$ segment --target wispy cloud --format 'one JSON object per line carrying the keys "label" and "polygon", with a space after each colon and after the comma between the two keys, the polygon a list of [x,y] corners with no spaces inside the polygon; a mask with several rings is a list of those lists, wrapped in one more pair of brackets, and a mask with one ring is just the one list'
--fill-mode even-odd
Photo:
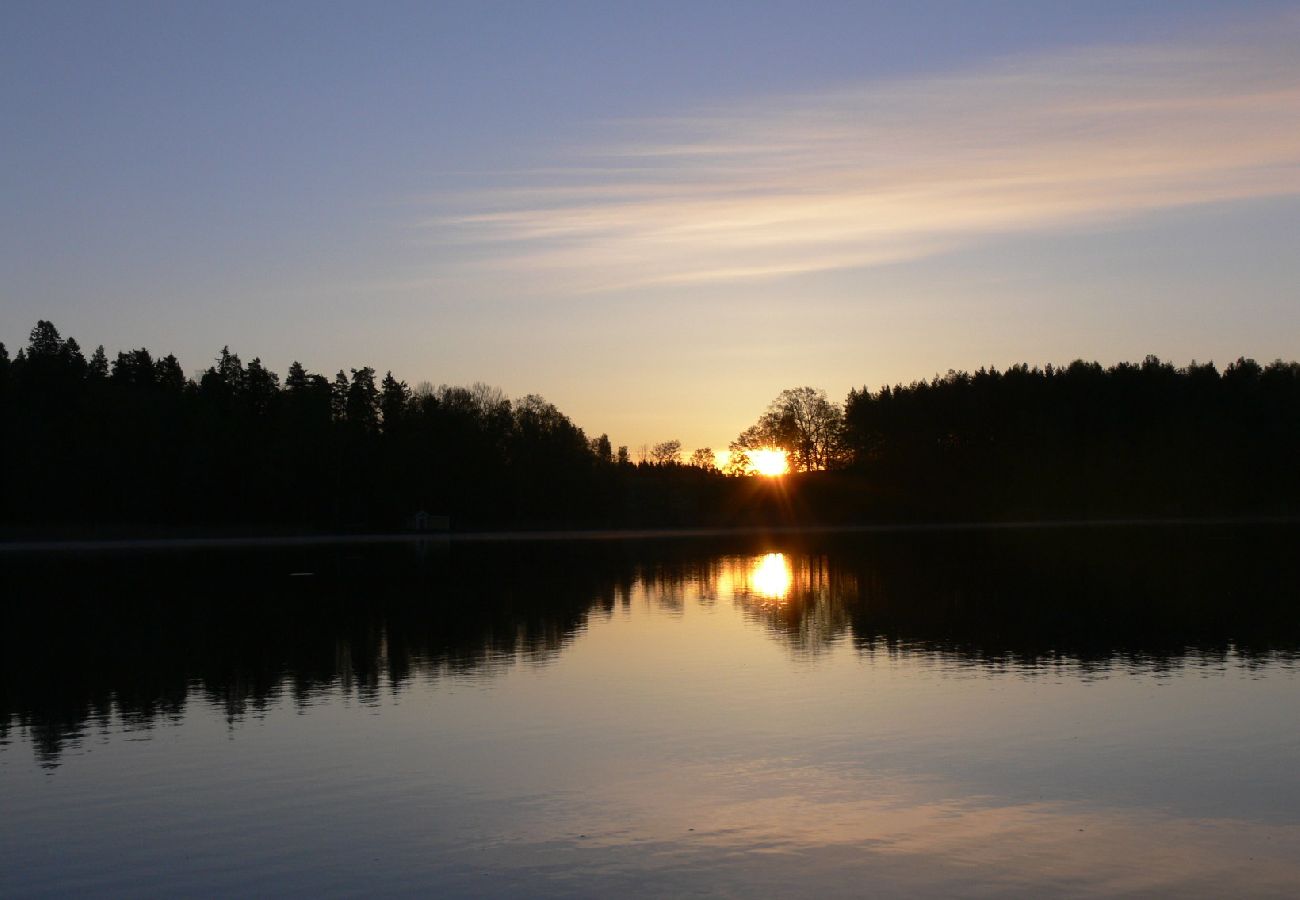
{"label": "wispy cloud", "polygon": [[732,108],[703,109],[682,117],[619,123],[620,138],[525,178],[524,186],[463,196],[426,223],[441,241],[474,245],[476,264],[518,270],[575,288],[598,289],[759,279],[917,259],[992,236],[1096,224],[1172,207],[1300,193],[1300,20],[1274,22],[1266,33],[1236,34],[1231,42],[1092,49],[1052,56],[1008,60],[978,71],[930,79],[876,83],[797,96],[766,98]]}

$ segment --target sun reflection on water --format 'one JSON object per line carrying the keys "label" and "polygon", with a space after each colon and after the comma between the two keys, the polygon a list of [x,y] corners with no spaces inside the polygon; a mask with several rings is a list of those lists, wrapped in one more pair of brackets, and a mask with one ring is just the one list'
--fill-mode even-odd
{"label": "sun reflection on water", "polygon": [[792,567],[782,553],[768,553],[755,562],[749,578],[751,588],[756,595],[768,600],[785,600],[789,595],[793,581]]}

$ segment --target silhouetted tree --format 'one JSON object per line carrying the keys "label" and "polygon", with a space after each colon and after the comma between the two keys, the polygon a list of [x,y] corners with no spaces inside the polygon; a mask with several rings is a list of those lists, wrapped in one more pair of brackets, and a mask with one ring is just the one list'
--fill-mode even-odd
{"label": "silhouetted tree", "polygon": [[115,385],[145,388],[154,386],[157,374],[152,356],[147,349],[142,348],[132,351],[119,353],[113,363],[110,379]]}
{"label": "silhouetted tree", "polygon": [[392,372],[388,370],[381,384],[381,391],[379,403],[381,418],[385,432],[392,432],[399,429],[405,416],[410,397],[410,391],[405,382],[400,382],[393,377]]}
{"label": "silhouetted tree", "polygon": [[171,353],[155,362],[155,382],[161,389],[173,393],[180,393],[185,389],[186,379],[178,359]]}
{"label": "silhouetted tree", "polygon": [[308,382],[308,374],[304,367],[295,359],[290,366],[285,381],[285,389],[291,392],[300,392],[306,389]]}
{"label": "silhouetted tree", "polygon": [[672,465],[680,463],[681,441],[675,439],[655,444],[650,451],[650,459],[653,464],[661,466]]}
{"label": "silhouetted tree", "polygon": [[280,388],[279,376],[265,368],[259,358],[254,358],[248,365],[243,377],[243,401],[246,409],[256,418],[266,418],[271,414],[278,401]]}
{"label": "silhouetted tree", "polygon": [[60,354],[65,366],[72,377],[77,378],[85,378],[88,366],[77,342],[72,337],[68,337],[63,343]]}
{"label": "silhouetted tree", "polygon": [[63,349],[62,339],[56,327],[50,321],[40,319],[29,335],[29,341],[27,349],[27,360],[32,361],[43,358],[50,359],[60,356]]}
{"label": "silhouetted tree", "polygon": [[336,375],[332,384],[331,393],[331,409],[334,422],[346,422],[348,415],[348,403],[350,384],[346,374],[341,369]]}
{"label": "silhouetted tree", "polygon": [[768,448],[786,450],[791,468],[797,471],[813,471],[835,467],[843,462],[842,441],[842,413],[839,407],[828,400],[824,391],[808,387],[783,390],[756,423],[738,436],[728,449],[745,452]]}
{"label": "silhouetted tree", "polygon": [[310,428],[317,431],[332,420],[332,396],[330,383],[325,376],[309,373],[299,362],[293,361],[285,381],[285,393],[290,413],[298,429]]}
{"label": "silhouetted tree", "polygon": [[749,474],[751,470],[751,460],[747,452],[739,447],[737,442],[732,442],[726,462],[723,468],[724,473],[731,476],[743,476]]}
{"label": "silhouetted tree", "polygon": [[351,381],[347,394],[346,417],[350,425],[363,431],[372,432],[378,429],[379,396],[374,377],[374,369],[370,367],[351,370]]}
{"label": "silhouetted tree", "polygon": [[245,385],[245,371],[239,357],[229,351],[228,346],[223,346],[216,360],[216,364],[205,371],[201,377],[199,387],[201,393],[214,408],[225,410],[231,409],[234,402],[243,392]]}
{"label": "silhouetted tree", "polygon": [[107,378],[109,374],[109,365],[103,344],[96,347],[88,364],[88,377],[98,380],[102,380]]}
{"label": "silhouetted tree", "polygon": [[717,471],[715,455],[711,448],[703,447],[695,450],[692,455],[690,461],[691,466],[709,471]]}

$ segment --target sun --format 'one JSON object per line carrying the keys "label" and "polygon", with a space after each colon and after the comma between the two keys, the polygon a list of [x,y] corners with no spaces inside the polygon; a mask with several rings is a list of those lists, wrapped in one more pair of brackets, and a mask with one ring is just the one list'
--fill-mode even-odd
{"label": "sun", "polygon": [[756,473],[763,476],[774,477],[786,474],[789,469],[786,451],[778,449],[761,449],[749,451],[748,455],[751,466]]}

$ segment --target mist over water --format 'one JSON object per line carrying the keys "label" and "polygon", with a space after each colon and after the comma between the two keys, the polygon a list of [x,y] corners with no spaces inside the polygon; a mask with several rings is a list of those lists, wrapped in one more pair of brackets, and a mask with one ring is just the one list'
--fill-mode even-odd
{"label": "mist over water", "polygon": [[1294,526],[1026,530],[483,544],[456,542],[4,557],[6,603],[0,692],[0,893],[398,893],[570,895],[776,892],[812,896],[877,892],[933,894],[1159,892],[1283,895],[1300,886],[1300,632]]}

